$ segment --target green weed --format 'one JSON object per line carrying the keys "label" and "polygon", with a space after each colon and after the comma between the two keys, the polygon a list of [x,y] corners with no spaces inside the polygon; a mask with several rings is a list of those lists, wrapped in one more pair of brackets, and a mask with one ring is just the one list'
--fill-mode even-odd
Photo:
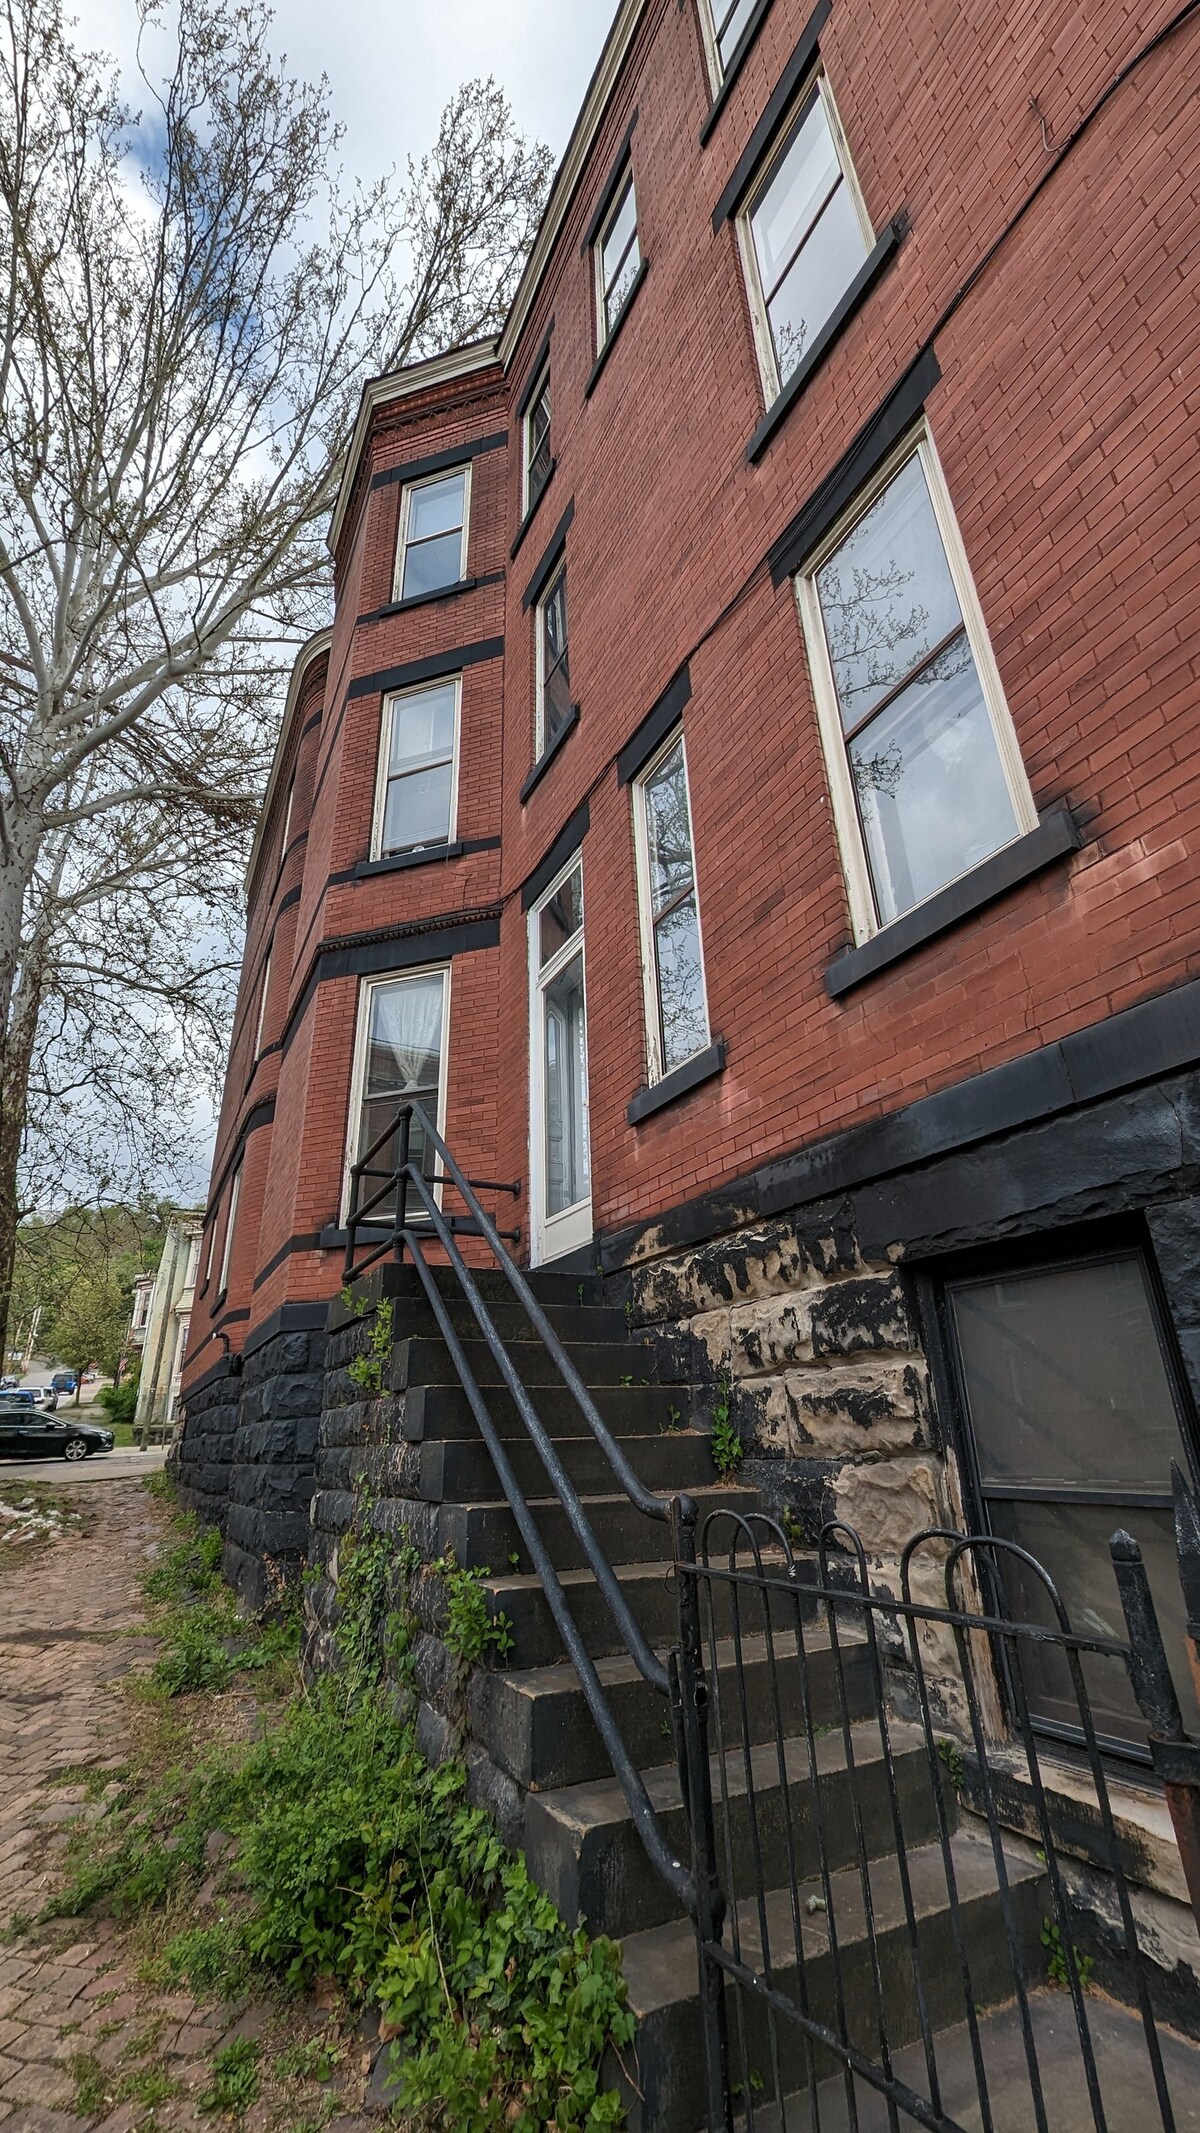
{"label": "green weed", "polygon": [[[1053,1985],[1066,1988],[1070,1983],[1070,1972],[1066,1946],[1060,1926],[1044,1916],[1040,1938],[1043,1948],[1047,1951],[1046,1970],[1047,1980]],[[1071,1950],[1081,1990],[1089,1990],[1095,1966],[1094,1958],[1084,1953],[1073,1943]]]}
{"label": "green weed", "polygon": [[721,1481],[735,1478],[745,1455],[745,1447],[731,1413],[731,1383],[727,1374],[722,1373],[718,1380],[718,1396],[712,1411],[711,1450],[715,1469]]}
{"label": "green weed", "polygon": [[242,2114],[257,2098],[260,2084],[258,2066],[261,2046],[250,2037],[235,2038],[213,2055],[211,2084],[198,2098],[199,2108],[206,2113],[224,2112]]}
{"label": "green weed", "polygon": [[[370,1397],[377,1397],[384,1391],[386,1369],[390,1360],[393,1343],[394,1304],[390,1298],[383,1298],[376,1305],[366,1353],[353,1359],[348,1366],[348,1374],[352,1382]],[[360,1316],[365,1315],[365,1300],[356,1305]]]}

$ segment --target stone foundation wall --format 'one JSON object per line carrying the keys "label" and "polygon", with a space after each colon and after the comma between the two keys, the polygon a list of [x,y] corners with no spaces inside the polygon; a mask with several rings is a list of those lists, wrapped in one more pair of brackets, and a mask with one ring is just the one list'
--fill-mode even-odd
{"label": "stone foundation wall", "polygon": [[228,1359],[187,1395],[182,1430],[170,1449],[169,1465],[175,1479],[181,1504],[200,1518],[225,1530],[228,1510],[229,1484],[239,1418],[242,1386],[240,1374],[231,1367],[235,1359]]}
{"label": "stone foundation wall", "polygon": [[273,1577],[295,1578],[308,1557],[317,1443],[324,1389],[324,1333],[315,1329],[282,1329],[245,1357],[237,1426],[231,1449],[223,1569],[247,1609],[258,1610],[270,1596]]}

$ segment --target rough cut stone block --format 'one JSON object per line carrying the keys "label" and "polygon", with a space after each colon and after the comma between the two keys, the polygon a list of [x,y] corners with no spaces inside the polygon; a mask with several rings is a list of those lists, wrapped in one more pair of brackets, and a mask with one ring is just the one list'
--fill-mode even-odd
{"label": "rough cut stone block", "polygon": [[730,1313],[730,1351],[734,1375],[751,1376],[779,1369],[810,1358],[813,1351],[812,1334],[813,1306],[811,1294],[775,1297],[744,1306],[736,1306]]}

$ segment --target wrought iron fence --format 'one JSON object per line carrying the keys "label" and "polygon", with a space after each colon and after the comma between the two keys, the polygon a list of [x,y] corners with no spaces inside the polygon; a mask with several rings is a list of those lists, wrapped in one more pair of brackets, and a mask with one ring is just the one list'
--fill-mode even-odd
{"label": "wrought iron fence", "polygon": [[[677,1525],[680,1626],[676,1697],[692,1841],[704,2062],[694,2073],[696,2123],[770,2133],[860,2133],[915,2124],[946,2133],[1044,2133],[1200,2126],[1200,2051],[1155,2019],[1153,1971],[1140,1946],[1134,1895],[1093,1714],[1090,1678],[1103,1666],[1154,1672],[1157,1628],[1143,1575],[1142,1647],[1075,1630],[1047,1572],[1011,1543],[932,1529],[911,1540],[886,1591],[851,1528],[831,1525],[805,1556],[773,1519],[717,1511],[702,1525],[695,1550]],[[1075,1749],[1040,1744],[1029,1706],[1048,1665],[1071,1704]],[[1040,1620],[1027,1619],[1031,1578],[1044,1599]],[[1124,1568],[1137,1580],[1136,1549],[1125,1535]],[[1008,1603],[1018,1573],[1024,1614]]]}

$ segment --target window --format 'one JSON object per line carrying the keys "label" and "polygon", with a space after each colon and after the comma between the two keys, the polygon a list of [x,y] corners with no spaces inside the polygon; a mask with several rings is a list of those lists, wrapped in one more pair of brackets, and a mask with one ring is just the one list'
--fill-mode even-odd
{"label": "window", "polygon": [[384,705],[372,857],[379,858],[447,843],[452,837],[456,802],[457,743],[460,711],[461,676],[456,676],[387,698]]}
{"label": "window", "polygon": [[595,247],[597,290],[598,344],[602,348],[611,335],[627,303],[641,264],[633,173],[631,166],[618,185],[613,205],[603,225]]}
{"label": "window", "polygon": [[266,1019],[271,968],[271,951],[269,947],[263,967],[259,1008],[254,1045],[254,1056],[256,1060],[261,1054],[265,1023]]}
{"label": "window", "polygon": [[572,710],[569,671],[568,640],[567,574],[565,560],[554,575],[547,591],[536,605],[536,651],[537,661],[535,755],[539,758],[569,723]]}
{"label": "window", "polygon": [[241,1169],[240,1163],[232,1180],[218,1288],[220,1295],[227,1291],[236,1218],[240,1191]]}
{"label": "window", "polygon": [[647,772],[633,786],[648,1046],[648,1079],[653,1084],[709,1045],[709,1035],[683,735],[677,733]]}
{"label": "window", "polygon": [[463,466],[446,475],[405,487],[403,492],[394,594],[395,599],[419,598],[458,583],[465,574],[469,493],[469,467]]}
{"label": "window", "polygon": [[701,0],[702,23],[714,77],[714,88],[719,87],[742,35],[755,9],[756,0]]}
{"label": "window", "polygon": [[292,819],[295,794],[295,775],[289,782],[287,793],[280,849],[280,861],[286,856]]}
{"label": "window", "polygon": [[592,1231],[585,979],[583,877],[581,856],[574,857],[529,914],[531,998],[530,1057],[532,1189],[535,1261],[548,1259],[587,1243]]}
{"label": "window", "polygon": [[[418,1100],[442,1132],[444,1119],[449,970],[444,968],[365,983],[361,994],[347,1167],[361,1159],[385,1131],[406,1099]],[[380,1175],[364,1180],[359,1193],[360,1205],[378,1191],[398,1160],[398,1135],[393,1134],[372,1157],[371,1169]],[[436,1166],[418,1125],[413,1125],[409,1156],[428,1175]],[[395,1211],[395,1195],[387,1195],[371,1213],[380,1221],[391,1221]],[[421,1208],[410,1203],[409,1213],[420,1220]],[[349,1207],[349,1181],[347,1177],[346,1212]]]}
{"label": "window", "polygon": [[[1181,1406],[1145,1264],[1136,1249],[951,1282],[946,1291],[957,1378],[982,1512],[992,1533],[1029,1551],[1054,1578],[1077,1632],[1123,1640],[1126,1634],[1107,1544],[1115,1528],[1126,1525],[1141,1543],[1183,1710],[1196,1714],[1185,1658],[1185,1626],[1176,1566],[1171,1498],[1171,1462],[1195,1475],[1191,1429]],[[1077,1725],[1075,1697],[1060,1648],[1026,1644],[1023,1678],[1035,1729],[1071,1732]],[[1083,1662],[1097,1730],[1112,1743],[1144,1744],[1146,1734],[1120,1662],[1092,1657]],[[1019,1620],[1048,1620],[1045,1588],[1018,1560],[1001,1554],[1000,1567],[1011,1610]]]}
{"label": "window", "polygon": [[768,396],[773,399],[795,371],[871,249],[873,235],[852,174],[824,76],[819,74],[802,98],[764,180],[739,226],[749,269]]}
{"label": "window", "polygon": [[864,939],[1036,825],[1036,815],[948,500],[929,440],[924,437],[881,477],[855,519],[799,582],[801,605],[857,937]]}
{"label": "window", "polygon": [[217,1236],[217,1218],[218,1208],[214,1208],[211,1219],[211,1227],[209,1233],[209,1243],[205,1266],[204,1284],[206,1289],[212,1276],[215,1257]]}
{"label": "window", "polygon": [[185,1290],[194,1287],[199,1265],[201,1242],[200,1236],[198,1232],[189,1238],[188,1253],[183,1286]]}
{"label": "window", "polygon": [[524,507],[527,514],[533,510],[549,479],[552,468],[550,375],[547,367],[534,390],[524,418]]}

